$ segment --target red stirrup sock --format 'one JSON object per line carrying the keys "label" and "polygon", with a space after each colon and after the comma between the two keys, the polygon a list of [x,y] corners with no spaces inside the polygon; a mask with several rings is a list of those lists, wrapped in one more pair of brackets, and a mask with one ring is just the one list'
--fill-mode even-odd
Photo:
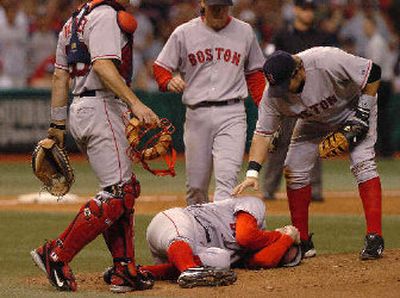
{"label": "red stirrup sock", "polygon": [[294,190],[287,187],[287,192],[289,207],[291,215],[292,224],[299,230],[301,240],[309,240],[308,222],[309,210],[309,206],[311,199],[311,185],[308,185],[302,188]]}
{"label": "red stirrup sock", "polygon": [[189,244],[183,241],[174,241],[169,247],[167,252],[169,261],[181,272],[185,271],[189,268],[196,267],[197,265],[195,261],[195,257],[191,248]]}
{"label": "red stirrup sock", "polygon": [[382,236],[382,202],[381,183],[379,177],[375,177],[358,185],[359,191],[360,196],[362,201],[365,215],[367,228],[367,233],[375,233]]}

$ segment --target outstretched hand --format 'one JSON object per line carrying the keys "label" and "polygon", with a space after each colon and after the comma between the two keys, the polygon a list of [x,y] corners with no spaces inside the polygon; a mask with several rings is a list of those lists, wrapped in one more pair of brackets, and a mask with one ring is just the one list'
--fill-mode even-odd
{"label": "outstretched hand", "polygon": [[232,194],[234,196],[236,196],[242,193],[245,189],[249,187],[253,187],[253,190],[258,190],[259,188],[259,183],[257,178],[251,177],[246,177],[244,181],[238,185],[233,189]]}

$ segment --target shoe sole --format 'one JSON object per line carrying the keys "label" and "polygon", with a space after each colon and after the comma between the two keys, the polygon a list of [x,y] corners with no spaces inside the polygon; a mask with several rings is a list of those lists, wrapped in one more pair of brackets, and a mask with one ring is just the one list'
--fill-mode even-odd
{"label": "shoe sole", "polygon": [[135,289],[131,287],[127,286],[121,286],[115,285],[111,285],[110,287],[110,291],[114,293],[124,293],[128,292],[135,291]]}
{"label": "shoe sole", "polygon": [[36,266],[45,273],[46,276],[51,285],[58,289],[59,289],[56,285],[50,278],[43,262],[40,256],[36,251],[37,250],[32,250],[30,253],[33,261]]}
{"label": "shoe sole", "polygon": [[37,250],[32,250],[30,253],[31,256],[33,261],[37,267],[43,271],[46,275],[46,276],[48,275],[44,264],[40,256],[36,251]]}
{"label": "shoe sole", "polygon": [[178,280],[179,286],[183,288],[191,288],[201,286],[225,286],[233,284],[237,279],[236,273],[232,272],[220,272],[209,272],[206,274],[201,275],[197,274],[193,274],[192,276],[188,275]]}
{"label": "shoe sole", "polygon": [[306,252],[305,253],[303,257],[304,258],[311,258],[316,256],[316,249],[311,249]]}

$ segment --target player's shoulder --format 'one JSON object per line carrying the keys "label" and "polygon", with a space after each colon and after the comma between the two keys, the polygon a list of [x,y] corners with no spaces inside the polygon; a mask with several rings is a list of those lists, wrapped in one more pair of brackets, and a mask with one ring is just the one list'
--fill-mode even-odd
{"label": "player's shoulder", "polygon": [[91,11],[88,16],[90,18],[106,18],[115,17],[117,13],[117,12],[114,8],[109,5],[100,5]]}
{"label": "player's shoulder", "polygon": [[239,208],[242,206],[247,208],[256,209],[265,208],[265,206],[264,202],[260,198],[252,196],[243,196],[245,197],[236,198],[234,199],[236,207]]}
{"label": "player's shoulder", "polygon": [[176,27],[173,33],[177,34],[192,30],[202,25],[202,21],[200,17],[196,17],[196,18],[190,20]]}
{"label": "player's shoulder", "polygon": [[319,68],[323,69],[331,66],[333,61],[334,63],[339,57],[346,55],[350,55],[339,48],[335,47],[323,46],[314,47],[298,53],[297,55],[302,59],[306,67],[311,68],[311,67],[315,68]]}
{"label": "player's shoulder", "polygon": [[231,24],[236,27],[241,28],[243,30],[249,31],[253,31],[253,30],[252,26],[248,23],[244,21],[234,17],[231,17]]}

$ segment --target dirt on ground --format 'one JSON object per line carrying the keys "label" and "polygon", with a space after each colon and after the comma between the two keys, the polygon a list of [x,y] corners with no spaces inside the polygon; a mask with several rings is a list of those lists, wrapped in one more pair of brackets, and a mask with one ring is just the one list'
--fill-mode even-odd
{"label": "dirt on ground", "polygon": [[[256,271],[242,270],[235,270],[238,275],[238,280],[234,285],[216,288],[204,288],[182,289],[175,283],[163,281],[158,281],[152,290],[141,292],[131,292],[126,295],[166,297],[263,297],[267,296],[280,297],[400,297],[400,249],[386,250],[383,259],[372,261],[359,261],[357,253],[334,255],[320,255],[314,258],[304,260],[299,266],[292,268],[282,268]],[[350,214],[363,215],[360,199],[355,195],[332,194],[327,194],[325,203],[311,203],[311,215],[324,214]],[[48,205],[38,204],[17,204],[17,201],[8,199],[0,201],[0,210],[9,210],[75,212],[79,209],[80,204],[52,204]],[[152,198],[146,197],[141,202],[140,198],[137,203],[137,213],[144,214],[152,214],[168,208],[185,205],[183,197],[156,197]],[[94,290],[107,293],[109,288],[102,280],[102,273],[96,274],[76,274],[79,290],[84,291]],[[398,215],[400,211],[400,196],[385,193],[383,201],[383,215]],[[266,202],[268,214],[288,214],[287,200],[281,199]],[[50,287],[47,280],[40,275],[34,278],[29,278],[25,282],[36,287]]]}

